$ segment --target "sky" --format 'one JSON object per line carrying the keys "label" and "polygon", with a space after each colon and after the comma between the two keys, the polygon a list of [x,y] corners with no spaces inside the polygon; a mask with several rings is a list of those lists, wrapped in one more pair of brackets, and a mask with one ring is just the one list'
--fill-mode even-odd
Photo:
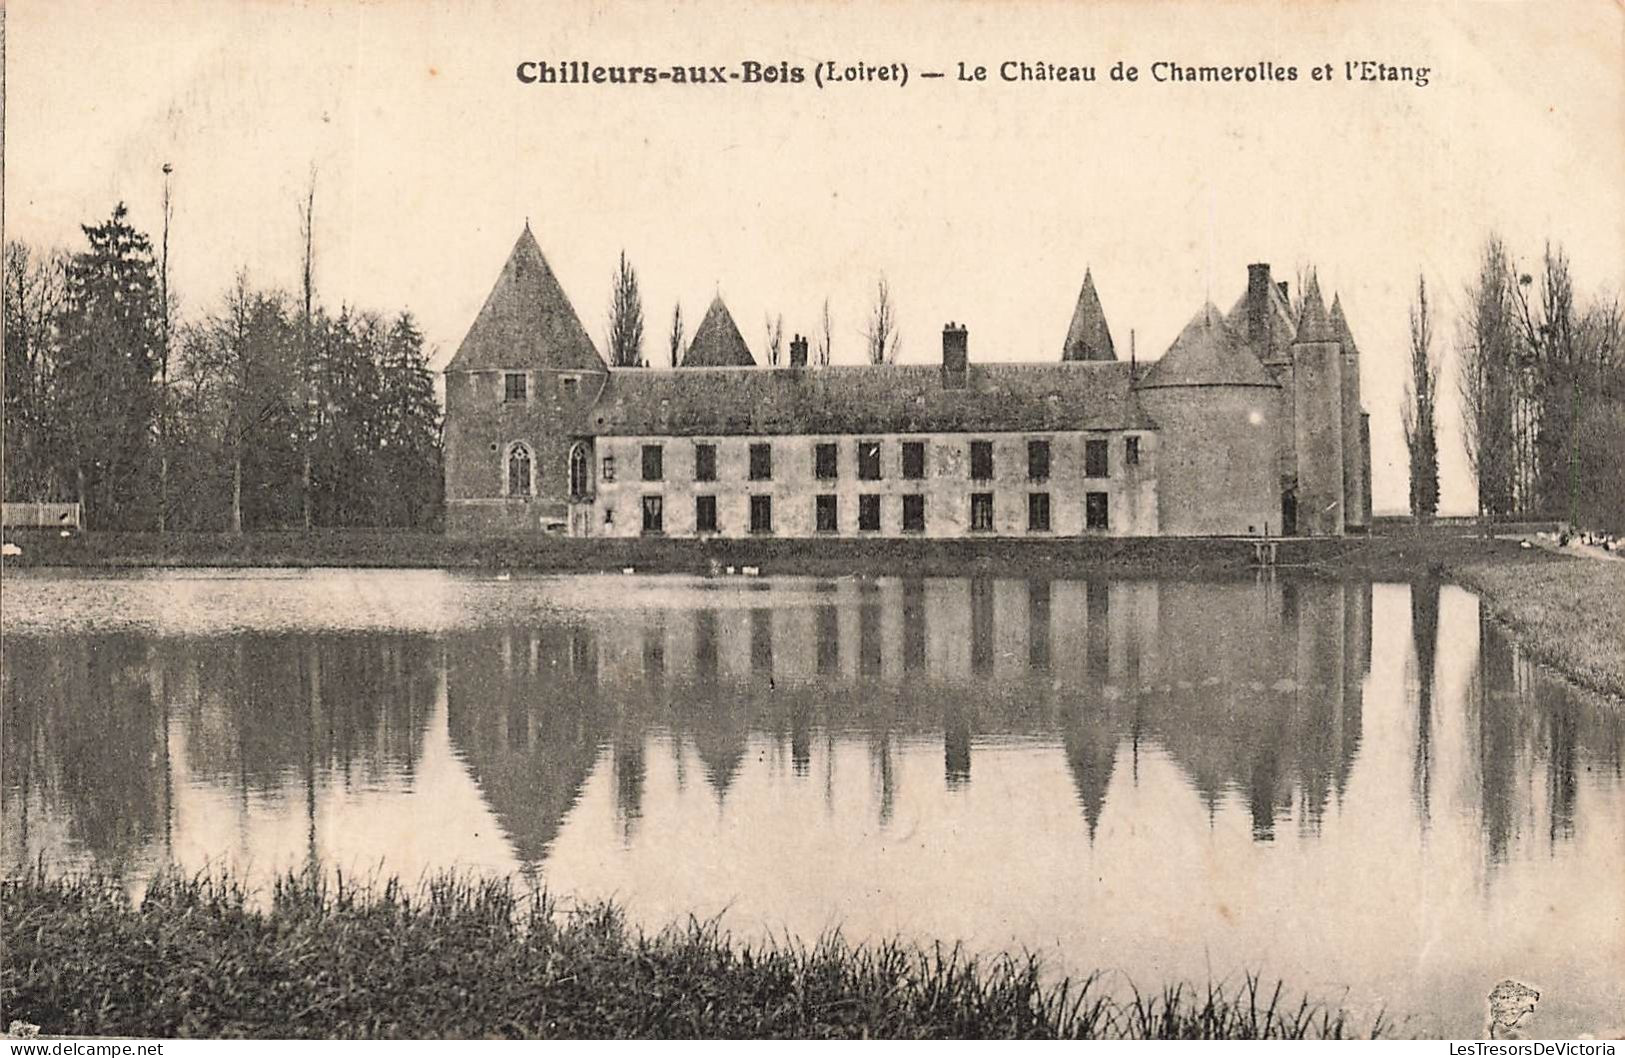
{"label": "sky", "polygon": [[[1209,298],[1227,310],[1245,289],[1247,264],[1265,260],[1288,282],[1312,265],[1328,298],[1339,293],[1362,353],[1362,388],[1372,418],[1375,509],[1403,510],[1408,495],[1399,408],[1408,367],[1408,313],[1419,275],[1432,291],[1444,371],[1441,432],[1443,513],[1473,510],[1453,377],[1455,323],[1485,235],[1498,231],[1531,271],[1549,239],[1567,250],[1582,293],[1611,296],[1625,287],[1625,19],[1613,2],[1116,3],[846,2],[596,4],[286,3],[87,3],[10,0],[6,14],[5,237],[43,246],[81,247],[79,228],[127,202],[133,223],[157,235],[164,163],[172,165],[171,281],[185,315],[214,309],[240,268],[258,284],[296,288],[300,262],[299,205],[315,172],[316,291],[323,304],[415,313],[441,366],[451,358],[527,220],[601,351],[615,261],[623,249],[640,276],[650,358],[662,358],[673,305],[681,303],[690,331],[720,292],[760,360],[767,317],[783,315],[785,334],[813,332],[825,297],[831,301],[836,362],[861,361],[863,319],[883,274],[899,307],[903,362],[936,361],[944,321],[968,325],[972,360],[1055,360],[1086,268],[1092,270],[1120,355],[1158,356]],[[520,61],[607,64],[772,64],[909,64],[908,84],[522,85],[514,73]],[[1297,66],[1298,82],[1178,85],[1149,79],[1153,62]],[[1003,60],[1095,67],[1095,83],[1004,83],[997,73]],[[1344,81],[1347,60],[1429,67],[1429,84]],[[988,82],[958,81],[959,63],[989,67]],[[1137,83],[1111,81],[1118,60],[1141,68]],[[1337,79],[1313,82],[1310,67],[1330,62]]]}

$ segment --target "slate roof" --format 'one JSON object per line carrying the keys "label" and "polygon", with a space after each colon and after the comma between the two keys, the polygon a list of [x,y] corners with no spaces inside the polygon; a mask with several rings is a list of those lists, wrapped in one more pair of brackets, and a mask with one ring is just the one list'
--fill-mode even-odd
{"label": "slate roof", "polygon": [[1341,305],[1339,296],[1335,295],[1330,314],[1330,322],[1333,332],[1337,339],[1341,343],[1345,354],[1358,355],[1358,349],[1347,322]]}
{"label": "slate roof", "polygon": [[508,370],[543,369],[602,372],[606,367],[527,225],[521,234],[477,317],[445,371]]}
{"label": "slate roof", "polygon": [[1213,304],[1209,303],[1193,317],[1162,357],[1150,365],[1139,382],[1140,389],[1165,387],[1233,385],[1279,388],[1258,356],[1249,351],[1244,341]]}
{"label": "slate roof", "polygon": [[1072,361],[1092,361],[1113,360],[1117,358],[1108,325],[1090,272],[1087,268],[1084,280],[1063,347],[1062,359]]}
{"label": "slate roof", "polygon": [[731,315],[719,295],[713,301],[694,335],[681,361],[680,367],[754,367],[756,362]]}
{"label": "slate roof", "polygon": [[789,368],[701,368],[666,371],[643,369],[614,370],[593,412],[589,428],[601,435],[667,435],[692,436],[801,433],[823,435],[972,432],[1016,432],[1091,429],[1155,429],[1131,390],[1128,362],[1098,362],[970,364],[964,389],[945,389],[939,365],[840,365],[813,370]]}
{"label": "slate roof", "polygon": [[1329,318],[1323,301],[1316,276],[1311,273],[1306,286],[1303,305],[1298,324],[1297,342],[1331,342],[1337,340],[1337,335]]}

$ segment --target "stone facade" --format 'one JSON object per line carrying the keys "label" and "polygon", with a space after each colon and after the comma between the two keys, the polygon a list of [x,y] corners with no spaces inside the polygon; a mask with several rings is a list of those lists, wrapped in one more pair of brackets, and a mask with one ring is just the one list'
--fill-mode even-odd
{"label": "stone facade", "polygon": [[609,369],[590,341],[527,227],[447,372],[446,487],[448,531],[626,537],[1043,537],[1337,533],[1369,524],[1369,463],[1358,383],[1358,357],[1339,303],[1328,316],[1317,289],[1306,291],[1303,318],[1295,322],[1266,265],[1251,266],[1247,293],[1227,318],[1207,305],[1159,360],[1144,367],[1117,360],[1091,275],[1087,277],[1059,363],[973,363],[966,327],[945,327],[941,364],[809,368],[805,338],[792,340],[788,368],[759,368],[719,297],[678,369]]}

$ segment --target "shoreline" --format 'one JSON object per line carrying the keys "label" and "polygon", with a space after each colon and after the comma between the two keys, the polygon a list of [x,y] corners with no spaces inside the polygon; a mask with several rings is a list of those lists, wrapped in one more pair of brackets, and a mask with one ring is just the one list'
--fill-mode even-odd
{"label": "shoreline", "polygon": [[412,1038],[1204,1038],[1208,1039],[1337,1038],[1392,1030],[1384,1014],[1367,1027],[1338,1007],[1252,976],[1227,984],[1168,983],[1144,992],[1108,994],[1101,974],[1050,982],[1035,955],[975,958],[954,944],[917,945],[893,940],[854,945],[832,932],[810,943],[787,937],[754,944],[734,939],[715,921],[691,920],[647,934],[610,901],[565,910],[543,893],[517,893],[509,880],[441,876],[416,887],[393,880],[368,887],[312,869],[278,879],[267,903],[229,877],[159,875],[138,903],[112,876],[53,874],[37,865],[4,880],[1,931],[9,957],[0,978],[8,1015],[54,1036]]}
{"label": "shoreline", "polygon": [[[24,552],[5,560],[4,569],[299,568],[432,569],[563,574],[616,572],[714,574],[751,567],[764,575],[847,576],[1022,576],[1225,579],[1259,573],[1253,541],[1245,538],[883,539],[574,540],[565,538],[472,537],[385,530],[323,530],[226,534],[93,533],[71,538],[13,534]],[[1524,546],[1516,539],[1482,536],[1469,526],[1396,526],[1358,537],[1279,539],[1275,571],[1287,575],[1364,580],[1446,579],[1480,595],[1493,618],[1508,627],[1530,655],[1586,689],[1617,701],[1625,700],[1625,562],[1577,557]]]}

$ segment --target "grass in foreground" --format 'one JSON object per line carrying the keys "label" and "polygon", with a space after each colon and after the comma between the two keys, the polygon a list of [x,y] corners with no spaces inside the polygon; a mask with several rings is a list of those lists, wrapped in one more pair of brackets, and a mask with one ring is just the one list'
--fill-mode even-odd
{"label": "grass in foreground", "polygon": [[1550,664],[1589,689],[1625,700],[1625,561],[1572,558],[1534,563],[1500,562],[1469,563],[1451,570],[1458,581],[1478,592],[1495,617],[1507,624],[1533,657]]}
{"label": "grass in foreground", "polygon": [[0,971],[0,1000],[7,1014],[55,1034],[166,1037],[731,1037],[1275,1038],[1342,1037],[1351,1031],[1345,1013],[1310,1001],[1289,1002],[1253,977],[1233,991],[1175,985],[1121,1002],[1106,996],[1095,978],[1045,985],[1035,958],[976,961],[955,948],[919,949],[893,942],[855,947],[832,935],[809,947],[789,942],[752,946],[735,942],[713,922],[692,921],[652,935],[629,928],[620,910],[606,902],[566,913],[541,895],[518,896],[507,882],[440,879],[411,892],[396,882],[360,890],[310,874],[289,875],[275,885],[268,910],[256,909],[251,894],[231,879],[163,877],[134,905],[114,878],[50,876],[38,868],[4,884],[4,967]]}

